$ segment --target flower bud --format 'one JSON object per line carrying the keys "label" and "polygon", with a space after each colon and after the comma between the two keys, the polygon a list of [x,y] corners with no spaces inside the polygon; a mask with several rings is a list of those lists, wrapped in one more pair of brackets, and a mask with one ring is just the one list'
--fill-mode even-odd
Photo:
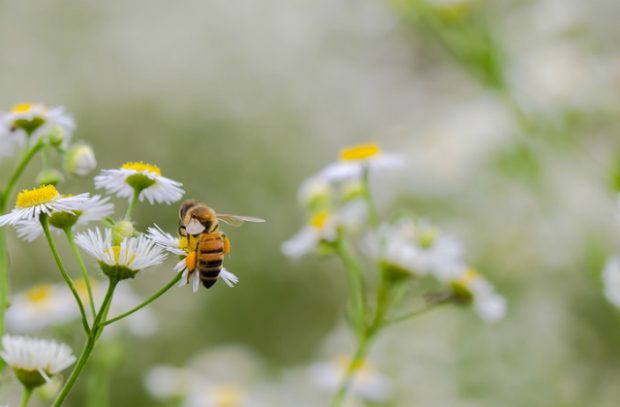
{"label": "flower bud", "polygon": [[65,155],[64,167],[68,174],[83,176],[91,172],[97,165],[94,152],[90,146],[83,144],[79,144],[71,147]]}
{"label": "flower bud", "polygon": [[119,245],[125,239],[133,235],[134,231],[133,223],[128,221],[123,220],[116,223],[112,229],[112,245]]}
{"label": "flower bud", "polygon": [[53,185],[55,186],[64,181],[64,177],[62,173],[55,169],[49,169],[47,170],[43,170],[36,176],[35,183],[40,186],[47,185]]}
{"label": "flower bud", "polygon": [[51,145],[55,147],[61,146],[65,138],[64,132],[63,128],[59,126],[56,126],[52,128],[48,134],[48,139]]}

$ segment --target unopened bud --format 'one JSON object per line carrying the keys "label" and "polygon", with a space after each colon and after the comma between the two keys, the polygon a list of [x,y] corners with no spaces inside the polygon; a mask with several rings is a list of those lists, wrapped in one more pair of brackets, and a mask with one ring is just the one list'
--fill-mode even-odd
{"label": "unopened bud", "polygon": [[65,156],[65,161],[64,165],[65,169],[69,174],[83,176],[91,172],[97,165],[94,152],[90,146],[83,144],[79,144],[71,147],[67,152]]}
{"label": "unopened bud", "polygon": [[112,245],[119,245],[125,239],[133,235],[134,231],[133,223],[128,221],[123,220],[118,222],[113,226],[112,231]]}

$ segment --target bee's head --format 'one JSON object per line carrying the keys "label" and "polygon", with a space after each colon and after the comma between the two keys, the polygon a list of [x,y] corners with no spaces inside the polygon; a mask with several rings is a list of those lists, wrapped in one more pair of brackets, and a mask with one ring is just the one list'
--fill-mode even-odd
{"label": "bee's head", "polygon": [[179,217],[181,221],[183,221],[188,211],[193,207],[197,205],[196,201],[194,200],[185,200],[181,205],[179,211]]}

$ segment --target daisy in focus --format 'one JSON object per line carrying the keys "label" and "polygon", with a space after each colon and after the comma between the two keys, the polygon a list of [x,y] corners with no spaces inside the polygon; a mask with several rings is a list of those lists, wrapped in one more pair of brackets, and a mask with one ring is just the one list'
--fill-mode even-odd
{"label": "daisy in focus", "polygon": [[109,169],[103,170],[100,174],[95,177],[95,184],[96,188],[104,189],[110,193],[114,194],[119,197],[131,199],[134,194],[138,194],[139,199],[142,203],[145,199],[151,204],[156,203],[163,203],[170,204],[181,199],[184,193],[181,183],[162,176],[160,168],[154,165],[141,162],[129,162],[122,165],[120,169]]}
{"label": "daisy in focus", "polygon": [[38,221],[41,214],[51,215],[60,212],[73,213],[77,211],[84,211],[88,206],[90,202],[88,193],[81,194],[74,196],[62,196],[54,186],[50,185],[45,185],[29,190],[24,190],[18,194],[15,207],[11,212],[0,217],[0,226],[10,225],[14,226],[20,222],[25,221]]}
{"label": "daisy in focus", "polygon": [[6,335],[2,337],[2,351],[0,351],[0,356],[13,370],[15,374],[22,384],[27,388],[32,388],[40,386],[65,369],[73,364],[76,360],[70,348],[63,344],[50,340],[37,339],[24,336]]}
{"label": "daisy in focus", "polygon": [[67,324],[77,319],[80,315],[73,299],[65,284],[42,284],[33,287],[25,291],[16,293],[13,298],[12,303],[6,314],[6,323],[9,330],[13,332],[22,333],[34,333],[49,327]]}
{"label": "daisy in focus", "polygon": [[103,233],[97,228],[77,235],[75,240],[76,244],[97,260],[103,272],[112,280],[121,280],[129,278],[134,278],[137,273],[142,270],[162,263],[165,259],[165,254],[162,249],[151,240],[142,234],[137,237],[128,237],[123,239],[117,244],[113,244],[112,233],[111,229],[105,229]]}
{"label": "daisy in focus", "polygon": [[[179,283],[180,287],[188,284],[191,279],[192,285],[192,289],[194,293],[198,291],[201,282],[199,274],[196,269],[196,253],[188,251],[187,237],[176,237],[163,231],[159,226],[155,225],[156,226],[148,228],[147,233],[148,237],[160,247],[168,252],[178,256],[180,259],[173,269],[178,273],[182,273],[182,277]],[[232,287],[240,281],[237,276],[224,268],[223,267],[217,277],[221,279],[230,287]]]}
{"label": "daisy in focus", "polygon": [[[85,225],[91,222],[97,222],[110,215],[114,212],[114,205],[109,202],[109,197],[103,197],[96,195],[94,196],[85,198],[83,209],[70,212],[59,212],[51,215],[49,221],[50,225],[54,227],[54,230],[60,231],[68,227],[72,227],[75,225]],[[43,228],[38,220],[23,220],[15,223],[15,228],[18,235],[21,239],[31,242],[40,236],[43,232]]]}
{"label": "daisy in focus", "polygon": [[[352,394],[368,402],[379,403],[388,401],[392,394],[392,386],[388,378],[381,374],[365,360],[355,364],[352,376],[350,390]],[[312,380],[317,387],[331,392],[337,391],[351,362],[350,358],[346,356],[340,356],[331,361],[318,363],[314,364],[310,369],[310,375]]]}
{"label": "daisy in focus", "polygon": [[70,139],[75,128],[75,123],[72,117],[66,113],[63,107],[59,107],[49,108],[41,104],[27,103],[22,103],[13,106],[9,112],[0,112],[0,134],[7,138],[12,138],[19,144],[24,144],[29,137],[31,142],[49,135],[53,132],[60,135],[62,142],[66,144]]}

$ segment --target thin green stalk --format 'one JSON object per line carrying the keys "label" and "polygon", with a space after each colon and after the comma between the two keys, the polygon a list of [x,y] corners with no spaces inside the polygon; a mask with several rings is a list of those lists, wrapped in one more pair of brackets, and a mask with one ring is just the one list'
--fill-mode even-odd
{"label": "thin green stalk", "polygon": [[422,315],[430,311],[439,307],[439,306],[450,302],[451,298],[442,298],[442,299],[428,303],[423,307],[417,310],[412,311],[403,315],[396,317],[387,321],[385,321],[385,325],[389,325],[412,319]]}
{"label": "thin green stalk", "polygon": [[367,308],[366,301],[366,291],[361,268],[351,253],[341,235],[334,244],[337,252],[344,264],[347,273],[352,299],[352,309],[354,316],[355,327],[358,338],[362,336],[365,329],[366,321],[366,312]]}
{"label": "thin green stalk", "polygon": [[348,366],[341,383],[331,402],[331,407],[338,407],[342,406],[353,378],[353,376],[356,371],[364,361],[367,355],[372,337],[367,335],[359,340],[355,354]]}
{"label": "thin green stalk", "polygon": [[40,216],[40,221],[46,238],[50,247],[54,258],[63,278],[69,287],[78,305],[82,319],[82,323],[86,333],[90,334],[91,330],[88,324],[88,322],[83,304],[73,282],[67,272],[61,259],[54,241],[49,229],[48,217],[45,213]]}
{"label": "thin green stalk", "polygon": [[12,194],[13,190],[17,183],[19,179],[28,165],[30,161],[36,154],[44,145],[44,144],[40,139],[32,148],[28,149],[26,153],[16,168],[9,181],[4,191],[3,195],[4,199],[3,205],[0,209],[4,211],[6,203],[10,198]]}
{"label": "thin green stalk", "polygon": [[93,323],[93,328],[89,334],[84,348],[71,374],[62,388],[52,406],[53,407],[57,407],[61,406],[63,402],[68,395],[80,375],[88,360],[100,335],[103,332],[104,326],[100,323],[109,308],[118,281],[111,279],[105,296],[99,311]]}
{"label": "thin green stalk", "polygon": [[96,316],[96,312],[93,293],[85,264],[77,247],[74,240],[74,236],[71,227],[69,227],[64,229],[64,231],[70,246],[76,258],[80,268],[87,290],[89,299],[91,314],[92,312],[93,320]]}
{"label": "thin green stalk", "polygon": [[24,387],[24,391],[22,395],[21,404],[20,402],[20,407],[25,407],[29,404],[28,403],[33,391],[33,388],[31,387]]}
{"label": "thin green stalk", "polygon": [[149,304],[154,301],[166,292],[178,282],[182,277],[182,273],[177,273],[173,279],[165,286],[142,303],[130,310],[120,315],[101,323],[102,326],[108,325],[126,317],[136,312]]}
{"label": "thin green stalk", "polygon": [[135,208],[139,200],[139,196],[141,192],[141,190],[137,188],[134,188],[134,192],[127,208],[124,218],[124,220],[129,221],[131,218],[133,211]]}
{"label": "thin green stalk", "polygon": [[376,230],[380,227],[380,218],[379,213],[370,192],[369,174],[369,170],[367,166],[363,170],[362,180],[363,188],[363,196],[367,203],[369,211],[369,222],[372,228]]}

